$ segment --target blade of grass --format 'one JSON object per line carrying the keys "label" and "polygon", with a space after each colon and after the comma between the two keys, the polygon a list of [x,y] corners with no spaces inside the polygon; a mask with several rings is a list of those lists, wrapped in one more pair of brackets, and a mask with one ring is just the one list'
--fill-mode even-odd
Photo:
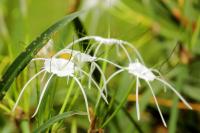
{"label": "blade of grass", "polygon": [[196,44],[198,39],[198,37],[200,33],[200,15],[197,20],[197,25],[195,31],[194,31],[192,36],[191,39],[191,44],[190,48],[192,49]]}
{"label": "blade of grass", "polygon": [[131,86],[130,84],[130,86],[127,90],[124,96],[117,107],[116,108],[115,110],[106,121],[102,124],[102,128],[104,128],[112,119],[118,112],[122,107],[127,99],[128,96],[132,89],[132,88],[134,81]]}
{"label": "blade of grass", "polygon": [[22,120],[20,124],[20,125],[22,132],[23,133],[30,133],[29,121],[27,120]]}
{"label": "blade of grass", "polygon": [[60,29],[62,28],[70,22],[81,14],[82,14],[82,11],[81,11],[68,15],[56,23],[51,26],[38,37],[33,41],[31,43],[26,49],[26,50],[21,53],[13,62],[0,80],[0,100],[2,99],[11,85],[14,80],[19,74],[26,66],[37,53],[48,41],[52,36],[56,32]]}
{"label": "blade of grass", "polygon": [[77,124],[76,119],[74,119],[72,120],[71,129],[71,133],[77,133]]}
{"label": "blade of grass", "polygon": [[[70,96],[71,95],[74,88],[75,83],[74,79],[73,81],[71,81],[69,88],[67,90],[65,98],[61,108],[59,112],[59,114],[63,114],[63,113],[65,110],[69,100]],[[58,129],[62,122],[62,120],[60,123],[56,123],[52,126],[52,130],[55,131]]]}
{"label": "blade of grass", "polygon": [[75,115],[87,115],[87,113],[83,112],[75,112],[69,111],[71,112],[66,112],[62,114],[60,114],[51,118],[42,125],[33,131],[33,133],[36,133],[44,131],[46,129],[53,124],[59,121],[72,116]]}
{"label": "blade of grass", "polygon": [[0,109],[4,110],[5,112],[10,113],[11,111],[9,108],[4,105],[5,104],[0,103]]}
{"label": "blade of grass", "polygon": [[175,133],[176,131],[177,126],[178,114],[178,107],[177,109],[178,101],[178,97],[175,96],[173,99],[173,105],[170,113],[169,128],[169,133]]}
{"label": "blade of grass", "polygon": [[[178,101],[179,99],[176,95],[173,99],[173,105],[171,109],[170,117],[169,122],[169,133],[174,133],[178,131],[176,131],[177,127],[177,124],[179,112],[179,108],[177,108],[178,104]],[[180,74],[177,80],[177,84],[176,86],[178,87],[176,87],[179,92],[182,87],[183,89],[184,83],[183,85],[184,80],[187,76],[187,69],[183,67],[182,68],[180,67],[179,69],[182,74]]]}
{"label": "blade of grass", "polygon": [[[125,107],[122,108],[122,109],[124,113],[130,121],[132,124],[133,122],[133,124],[138,131],[139,133],[143,133],[143,132],[139,125],[131,115]],[[118,106],[119,102],[115,100],[115,104],[117,104]]]}

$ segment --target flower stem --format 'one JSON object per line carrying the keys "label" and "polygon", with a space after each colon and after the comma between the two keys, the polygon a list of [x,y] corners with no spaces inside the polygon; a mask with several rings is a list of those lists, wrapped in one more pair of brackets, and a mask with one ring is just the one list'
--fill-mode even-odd
{"label": "flower stem", "polygon": [[105,122],[103,123],[101,128],[104,128],[112,119],[118,112],[122,107],[124,104],[128,96],[132,89],[132,87],[135,82],[133,82],[126,92],[123,98],[115,110]]}

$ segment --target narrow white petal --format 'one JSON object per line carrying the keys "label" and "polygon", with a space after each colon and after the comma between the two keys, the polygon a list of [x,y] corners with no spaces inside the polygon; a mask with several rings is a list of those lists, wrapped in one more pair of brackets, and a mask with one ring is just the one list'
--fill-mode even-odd
{"label": "narrow white petal", "polygon": [[87,51],[87,53],[85,54],[90,54],[91,52],[98,43],[98,42],[94,43],[93,43]]}
{"label": "narrow white petal", "polygon": [[130,56],[126,48],[121,44],[119,46],[124,50],[125,54],[126,54],[130,64],[132,61]]}
{"label": "narrow white petal", "polygon": [[159,106],[156,98],[154,93],[153,89],[148,81],[146,81],[148,85],[149,86],[153,96],[155,102],[160,115],[163,123],[166,128],[167,126],[167,125],[165,121]]}
{"label": "narrow white petal", "polygon": [[123,43],[133,49],[133,50],[136,54],[137,56],[144,65],[144,63],[143,59],[136,47],[134,47],[134,45],[128,42],[124,41],[121,42]]}
{"label": "narrow white petal", "polygon": [[97,61],[103,61],[111,64],[114,65],[114,66],[122,69],[123,67],[113,62],[103,58],[97,58],[96,62]]}
{"label": "narrow white petal", "polygon": [[12,110],[14,113],[14,111],[16,108],[19,102],[19,101],[21,98],[23,94],[26,89],[26,88],[31,81],[43,72],[46,70],[42,70],[37,73],[28,81],[27,82],[22,89],[15,104]]}
{"label": "narrow white petal", "polygon": [[94,63],[95,62],[92,62],[90,68],[89,77],[88,86],[90,90],[91,86],[91,82],[92,74],[93,73],[95,68]]}
{"label": "narrow white petal", "polygon": [[139,102],[138,93],[139,95],[139,79],[140,78],[136,77],[136,105],[137,117],[139,121],[140,119],[140,115]]}
{"label": "narrow white petal", "polygon": [[[105,96],[101,91],[101,89],[93,78],[91,78],[91,80],[97,88],[100,93],[100,94],[106,103],[108,104],[108,102]],[[80,69],[80,71],[84,73],[87,77],[89,77],[89,73],[88,75],[84,70]]]}
{"label": "narrow white petal", "polygon": [[99,43],[95,50],[94,54],[94,58],[96,56],[99,50],[102,45],[102,43]]}
{"label": "narrow white petal", "polygon": [[102,89],[103,92],[104,89],[106,85],[107,87],[107,85],[111,79],[115,77],[117,75],[124,71],[125,71],[125,69],[121,69],[117,71],[112,74],[107,80]]}
{"label": "narrow white petal", "polygon": [[107,92],[108,94],[107,90],[106,81],[105,75],[102,70],[98,64],[94,62],[95,65],[101,74],[105,87],[103,91],[102,89],[103,92],[105,89],[105,94],[107,98]]}
{"label": "narrow white petal", "polygon": [[[157,73],[160,77],[164,79],[164,76],[156,69],[150,68],[151,71]],[[163,86],[164,87],[164,91],[166,94],[167,90],[165,83]]]}
{"label": "narrow white petal", "polygon": [[41,80],[42,83],[44,79],[47,73],[48,72],[45,72],[42,77]]}
{"label": "narrow white petal", "polygon": [[157,80],[163,83],[167,86],[173,91],[176,93],[176,94],[183,102],[189,109],[193,109],[192,108],[189,104],[180,94],[177,90],[168,83],[165,81],[159,78],[156,78]]}
{"label": "narrow white petal", "polygon": [[41,60],[42,61],[49,60],[46,58],[34,58],[30,61],[36,61]]}
{"label": "narrow white petal", "polygon": [[32,118],[36,115],[39,109],[41,103],[46,90],[50,81],[54,75],[52,74],[48,80],[47,81],[41,93],[37,107],[33,115],[32,114]]}
{"label": "narrow white petal", "polygon": [[86,109],[88,114],[88,118],[90,122],[91,122],[89,110],[89,105],[88,104],[87,97],[83,88],[81,84],[78,79],[74,76],[72,76],[75,81],[76,81],[80,88],[82,92],[85,102]]}

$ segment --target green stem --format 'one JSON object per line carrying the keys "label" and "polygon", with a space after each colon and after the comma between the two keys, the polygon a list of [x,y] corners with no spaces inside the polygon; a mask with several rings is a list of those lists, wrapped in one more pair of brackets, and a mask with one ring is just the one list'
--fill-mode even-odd
{"label": "green stem", "polygon": [[[102,128],[104,128],[112,119],[118,112],[122,107],[124,104],[126,102],[127,98],[132,89],[132,86],[133,84],[128,88],[128,90],[126,91],[125,95],[113,113],[111,115],[105,122],[103,123]],[[134,83],[134,82],[133,82]]]}
{"label": "green stem", "polygon": [[22,120],[20,124],[20,127],[22,131],[22,133],[30,133],[29,121],[27,120]]}
{"label": "green stem", "polygon": [[[70,85],[69,90],[68,88],[67,93],[62,106],[60,110],[59,115],[60,115],[61,113],[62,115],[65,110],[67,104],[70,96],[74,87],[75,81],[73,80]],[[59,123],[55,123],[52,127],[52,130],[55,131],[57,130],[60,125]]]}
{"label": "green stem", "polygon": [[74,87],[75,82],[74,79],[70,85],[69,90],[67,92],[66,96],[64,100],[64,102],[59,113],[60,114],[62,114],[64,111],[68,102],[70,96]]}
{"label": "green stem", "polygon": [[[99,106],[100,100],[101,95],[99,93],[98,95],[98,99],[99,99],[96,104],[95,107],[95,112],[96,112]],[[103,62],[102,67],[102,71],[105,72],[107,64],[107,62]],[[108,56],[108,47],[106,47],[105,52],[104,58],[107,58]],[[102,86],[103,82],[101,79],[99,84],[101,85],[99,86]],[[100,76],[100,78],[101,78],[101,77]]]}
{"label": "green stem", "polygon": [[69,106],[67,109],[67,111],[70,111],[72,107],[77,99],[79,95],[79,89],[76,89],[75,94],[73,97]]}
{"label": "green stem", "polygon": [[[179,111],[177,107],[178,105],[179,98],[175,95],[174,96],[173,101],[173,105],[171,110],[169,122],[169,133],[175,133],[177,128],[177,124]],[[176,86],[178,87],[176,87],[179,92],[183,86],[184,78],[185,75],[181,74],[182,75],[178,76],[178,80]],[[183,70],[182,73],[187,73],[183,71],[185,70]]]}
{"label": "green stem", "polygon": [[71,133],[77,133],[77,123],[75,117],[72,121],[71,129]]}

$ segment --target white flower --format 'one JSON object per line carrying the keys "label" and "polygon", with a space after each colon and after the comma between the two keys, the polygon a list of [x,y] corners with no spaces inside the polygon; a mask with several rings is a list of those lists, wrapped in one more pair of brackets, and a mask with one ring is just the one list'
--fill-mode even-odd
{"label": "white flower", "polygon": [[[106,46],[113,46],[113,45],[119,48],[119,46],[126,55],[129,61],[129,62],[133,62],[132,61],[131,57],[126,47],[129,47],[135,54],[137,58],[139,58],[140,61],[143,62],[143,60],[138,50],[134,46],[134,45],[126,41],[118,39],[112,38],[105,38],[98,36],[87,36],[80,38],[70,43],[63,49],[56,54],[57,55],[58,55],[67,51],[70,52],[68,49],[73,47],[73,46],[78,44],[83,41],[87,40],[91,41],[95,41],[91,44],[90,44],[91,46],[84,55],[83,52],[81,55],[79,52],[79,55],[83,58],[90,59],[91,64],[90,75],[92,74],[96,66],[103,76],[104,82],[105,85],[105,77],[99,66],[97,66],[98,64],[91,60],[96,59],[95,61],[100,61],[107,62],[111,64],[116,66],[116,67],[120,68],[122,67],[118,65],[107,59],[102,58],[98,58],[96,57],[101,47],[101,46],[105,45]],[[89,53],[93,50],[94,50],[94,52],[93,56],[90,56],[90,55],[86,53]],[[104,90],[107,97],[107,90],[106,85],[103,89],[103,92]],[[77,53],[76,50],[75,53]],[[86,54],[88,55],[86,56],[85,54]]]}
{"label": "white flower", "polygon": [[[66,48],[63,49],[63,51],[66,49],[72,48],[75,45],[80,44],[78,43],[86,40],[92,41],[93,40],[95,41],[92,45],[87,51],[87,53],[89,53],[95,48],[93,57],[95,57],[99,51],[102,45],[109,46],[113,46],[114,44],[117,48],[119,47],[123,50],[127,57],[130,63],[131,61],[132,63],[131,57],[125,46],[126,46],[132,49],[135,54],[138,59],[139,57],[139,59],[143,64],[143,60],[139,52],[136,47],[132,44],[126,41],[118,39],[112,38],[105,38],[98,36],[87,36],[83,37],[72,42],[67,45]],[[97,48],[96,46],[97,44]],[[61,51],[62,53],[62,50]]]}
{"label": "white flower", "polygon": [[[89,80],[88,85],[89,83],[89,89],[91,86],[92,74],[95,68],[100,72],[102,79],[105,85],[105,83],[106,83],[106,79],[104,74],[101,68],[96,62],[96,61],[100,61],[107,62],[114,65],[116,64],[114,63],[113,62],[103,58],[98,58],[94,56],[88,55],[90,54],[80,52],[80,51],[68,49],[66,48],[64,49],[63,49],[55,54],[55,57],[58,57],[59,55],[66,54],[66,53],[70,55],[70,60],[74,63],[75,63],[77,68],[80,69],[84,66],[84,64],[88,62],[89,63],[91,63],[90,71],[89,76]],[[106,86],[105,86],[105,90],[106,96],[107,98],[107,90]],[[101,96],[103,93],[103,91],[101,91]],[[105,99],[106,103],[109,103],[106,101]],[[100,100],[99,98],[98,101]]]}
{"label": "white flower", "polygon": [[132,75],[136,77],[136,104],[137,116],[138,120],[140,119],[139,102],[138,98],[139,90],[139,79],[143,79],[146,82],[150,89],[153,96],[155,102],[160,115],[163,123],[165,127],[167,127],[166,123],[164,119],[160,109],[156,98],[152,87],[150,83],[156,80],[160,82],[166,86],[174,92],[183,102],[188,108],[192,109],[192,108],[189,104],[179,93],[176,89],[164,80],[159,77],[155,75],[154,74],[153,72],[155,72],[157,73],[161,76],[159,71],[154,69],[150,69],[148,68],[137,60],[134,62],[130,63],[128,67],[121,67],[120,70],[119,70],[115,72],[107,79],[107,83],[106,84],[114,77],[120,73],[124,71],[127,71]]}
{"label": "white flower", "polygon": [[56,58],[52,58],[50,59],[46,59],[44,63],[44,67],[45,71],[49,72],[50,73],[56,74],[59,77],[73,76],[75,67],[74,63],[68,60],[60,58],[61,59]]}
{"label": "white flower", "polygon": [[[53,58],[34,58],[33,61],[41,60],[44,61],[44,65],[42,69],[42,70],[37,73],[26,83],[22,89],[18,98],[13,108],[13,112],[14,111],[18,104],[26,88],[30,82],[42,73],[45,72],[46,75],[46,71],[47,72],[51,74],[49,78],[44,86],[44,87],[41,93],[38,105],[37,106],[36,110],[33,115],[32,117],[34,117],[37,113],[39,109],[41,103],[46,90],[50,81],[54,75],[57,75],[59,77],[67,77],[67,81],[69,77],[73,78],[79,86],[82,92],[85,102],[86,109],[88,113],[88,118],[90,122],[89,108],[86,94],[79,80],[74,74],[76,71],[80,71],[86,75],[86,76],[91,78],[91,80],[100,92],[101,92],[101,90],[97,83],[89,76],[89,74],[80,68],[77,67],[72,60],[65,59],[52,57]],[[103,93],[101,93],[102,98],[107,102],[107,100]]]}
{"label": "white flower", "polygon": [[84,9],[88,8],[86,9],[91,8],[97,8],[95,7],[100,6],[104,8],[109,8],[116,4],[118,0],[84,0],[83,7]]}
{"label": "white flower", "polygon": [[132,62],[134,63],[130,63],[128,67],[128,71],[129,73],[134,75],[140,78],[148,81],[152,81],[155,80],[156,76],[145,66],[138,62]]}
{"label": "white flower", "polygon": [[100,43],[102,43],[106,45],[110,45],[115,44],[119,45],[122,44],[122,40],[119,40],[111,38],[105,38],[97,36],[96,37],[95,35],[94,40]]}
{"label": "white flower", "polygon": [[72,57],[70,57],[73,62],[74,60],[74,62],[79,64],[80,63],[92,62],[96,60],[96,57],[94,57],[88,54],[84,53],[83,53],[79,51],[68,49],[64,49],[60,51],[54,56],[56,56],[66,53],[70,55]]}

